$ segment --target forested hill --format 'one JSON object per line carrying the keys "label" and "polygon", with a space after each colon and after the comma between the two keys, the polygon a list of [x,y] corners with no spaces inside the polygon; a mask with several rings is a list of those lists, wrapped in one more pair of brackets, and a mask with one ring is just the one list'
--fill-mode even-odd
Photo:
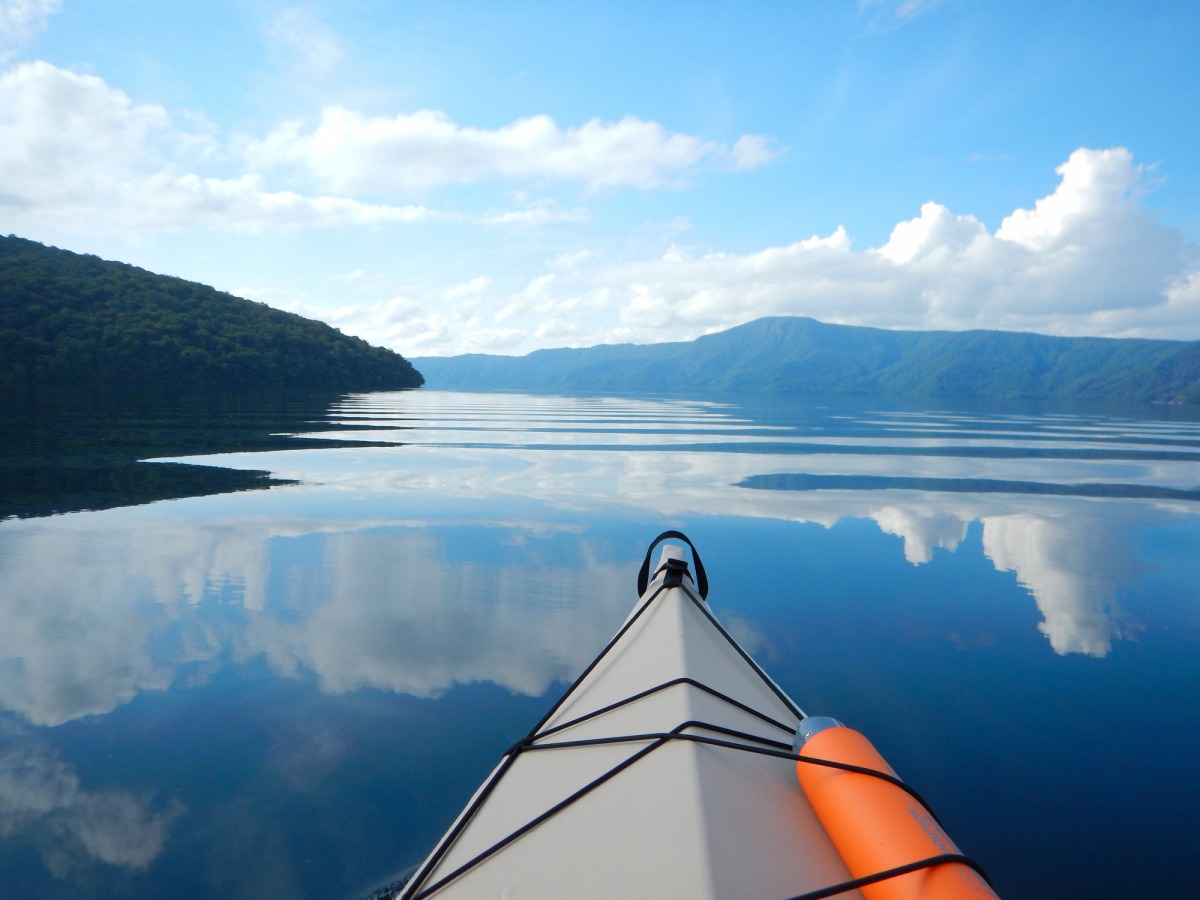
{"label": "forested hill", "polygon": [[326,324],[224,293],[203,285],[9,236],[0,238],[0,384],[142,384],[155,386],[245,388],[289,386],[357,390],[415,388],[424,383],[421,375],[402,355],[344,334]]}
{"label": "forested hill", "polygon": [[434,388],[469,389],[704,392],[723,391],[805,394],[845,394],[956,399],[1058,399],[1133,402],[1200,402],[1200,342],[1058,337],[997,331],[919,332],[831,325],[803,317],[766,318],[688,342],[641,345],[605,345],[582,349],[543,350],[521,357],[475,355],[414,359]]}

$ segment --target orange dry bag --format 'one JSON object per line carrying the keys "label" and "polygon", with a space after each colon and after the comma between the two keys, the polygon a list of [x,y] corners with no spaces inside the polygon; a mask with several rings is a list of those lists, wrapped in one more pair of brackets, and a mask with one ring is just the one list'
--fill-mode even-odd
{"label": "orange dry bag", "polygon": [[[853,878],[861,878],[931,857],[961,853],[923,805],[901,787],[876,776],[800,761],[796,762],[799,782]],[[996,900],[996,895],[972,868],[959,862],[947,862],[860,887],[867,900]],[[799,756],[853,765],[896,776],[893,770],[863,735],[826,716],[803,719],[796,741]]]}

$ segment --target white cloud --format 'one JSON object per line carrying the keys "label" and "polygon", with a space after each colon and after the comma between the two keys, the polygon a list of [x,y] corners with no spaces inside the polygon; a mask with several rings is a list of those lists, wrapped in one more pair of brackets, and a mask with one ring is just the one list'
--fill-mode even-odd
{"label": "white cloud", "polygon": [[0,62],[12,52],[34,38],[45,29],[49,18],[61,10],[61,0],[3,0],[0,4]]}
{"label": "white cloud", "polygon": [[[1076,150],[1056,171],[1062,179],[1054,193],[1038,200],[1032,210],[1019,209],[1005,219],[995,236],[1041,251],[1063,243],[1079,232],[1094,231],[1098,220],[1136,216],[1130,204],[1145,173],[1145,166],[1134,166],[1131,153],[1122,147],[1105,150]],[[1108,235],[1101,233],[1093,236],[1102,239]]]}
{"label": "white cloud", "polygon": [[773,147],[771,139],[760,135],[743,135],[735,143],[729,155],[730,163],[735,170],[743,170],[755,168],[766,164],[779,156],[780,151]]}
{"label": "white cloud", "polygon": [[1179,233],[1158,224],[1135,203],[1141,175],[1127,151],[1077,151],[1060,170],[1062,184],[1031,211],[1018,210],[992,235],[971,215],[956,215],[937,203],[925,203],[918,218],[898,224],[884,246],[855,253],[842,234],[741,256],[713,254],[639,266],[622,321],[633,327],[661,322],[669,313],[677,320],[703,322],[709,331],[765,314],[805,314],[836,322],[916,328],[1001,328],[1077,334],[1158,331],[1175,336],[1181,310],[1168,310],[1166,290],[1185,273],[1185,248]]}
{"label": "white cloud", "polygon": [[317,78],[328,75],[341,63],[346,54],[345,44],[338,34],[318,20],[312,10],[302,7],[288,7],[278,11],[269,22],[266,29],[266,35],[275,55],[284,60],[301,74],[310,78]]}
{"label": "white cloud", "polygon": [[42,61],[23,64],[0,75],[0,192],[28,207],[80,205],[94,198],[113,198],[142,167],[158,168],[162,161],[155,159],[158,142],[169,133],[169,118],[162,106],[134,104],[125,93],[111,89],[100,78],[60,69]]}
{"label": "white cloud", "polygon": [[903,26],[925,15],[944,2],[944,0],[859,0],[858,7],[860,15],[864,16],[869,29],[884,31]]}
{"label": "white cloud", "polygon": [[581,207],[564,208],[558,201],[552,198],[540,198],[532,200],[523,200],[509,209],[491,209],[476,215],[459,217],[459,221],[472,222],[484,225],[523,225],[532,226],[559,223],[580,223],[588,221],[592,218],[590,211]]}
{"label": "white cloud", "polygon": [[1180,276],[1166,291],[1167,303],[1167,310],[1171,313],[1170,318],[1181,323],[1193,321],[1200,306],[1200,271],[1193,271]]}
{"label": "white cloud", "polygon": [[[1200,338],[1200,249],[1157,221],[1140,203],[1154,176],[1124,148],[1076,150],[1060,167],[1056,190],[1007,216],[993,233],[976,217],[930,200],[878,247],[856,249],[845,230],[740,254],[674,243],[667,252],[662,227],[637,230],[623,247],[608,238],[607,248],[551,245],[543,271],[476,271],[488,286],[458,295],[459,277],[393,298],[378,287],[376,306],[329,310],[313,301],[306,313],[411,356],[476,352],[522,353],[545,346],[689,339],[769,315],[807,315],[835,323],[917,329],[991,328],[1055,334]],[[210,123],[135,100],[97,77],[31,61],[0,72],[0,207],[12,232],[52,229],[133,236],[198,228],[246,233],[314,228],[441,225],[513,227],[589,222],[593,211],[513,188],[564,183],[586,190],[677,187],[703,170],[761,166],[776,154],[767,140],[746,134],[730,146],[636,118],[563,127],[547,116],[530,116],[491,130],[464,126],[435,109],[382,118],[339,107],[327,108],[315,129],[292,122],[260,139],[222,135]],[[400,194],[441,188],[473,206],[459,210],[393,199]],[[321,32],[298,13],[280,20],[298,35]],[[522,279],[529,288],[500,290]]]}
{"label": "white cloud", "polygon": [[492,279],[486,276],[477,276],[466,282],[452,286],[443,292],[443,297],[447,300],[452,300],[479,294],[487,290],[492,285]]}
{"label": "white cloud", "polygon": [[[627,341],[685,340],[769,315],[805,315],[836,323],[915,329],[1004,329],[1055,334],[1200,338],[1200,252],[1176,231],[1157,222],[1138,202],[1147,188],[1147,168],[1135,164],[1129,150],[1076,150],[1059,169],[1060,185],[1028,209],[1015,210],[993,234],[972,214],[956,214],[934,201],[923,205],[917,217],[897,224],[882,246],[855,251],[845,230],[748,253],[700,252],[676,246],[660,256],[630,263],[608,263],[594,255],[565,270],[555,266],[554,278],[530,281],[538,290],[495,300],[494,315],[466,333],[459,328],[436,353],[468,352],[524,353],[550,343],[536,339],[539,327],[571,346]],[[427,343],[415,349],[401,334],[401,352],[430,353]],[[440,307],[439,315],[458,322],[455,308]],[[348,317],[344,326],[371,339]]]}
{"label": "white cloud", "polygon": [[258,175],[248,175],[237,178],[204,178],[191,174],[175,178],[161,174],[144,179],[144,206],[139,210],[129,209],[127,221],[148,227],[188,227],[199,225],[249,232],[303,228],[445,221],[455,218],[421,205],[393,206],[368,204],[348,198],[329,196],[308,197],[291,191],[268,191]]}
{"label": "white cloud", "polygon": [[268,192],[257,177],[205,178],[189,172],[190,166],[220,153],[209,136],[176,128],[163,106],[136,103],[95,76],[65,70],[43,62],[31,62],[0,73],[0,194],[13,216],[100,228],[180,227],[223,223],[243,229],[325,216],[340,220],[398,215],[398,211],[374,209],[331,198],[303,198],[287,192]]}
{"label": "white cloud", "polygon": [[611,124],[594,119],[577,127],[561,128],[550,116],[540,115],[523,118],[493,130],[459,125],[443,112],[429,109],[390,117],[374,117],[340,107],[326,107],[317,126],[307,133],[300,123],[289,123],[250,148],[250,158],[263,169],[298,166],[326,189],[341,192],[422,192],[450,185],[503,181],[542,183],[577,182],[592,190],[617,187],[652,188],[675,187],[702,168],[745,169],[761,165],[777,155],[763,136],[742,136],[732,148],[718,142],[666,130],[661,124],[629,116]]}
{"label": "white cloud", "polygon": [[[294,304],[288,305],[288,309],[299,314],[322,319],[347,333],[356,335],[371,334],[373,342],[386,346],[404,346],[408,355],[417,354],[419,347],[440,348],[455,340],[464,323],[472,320],[471,300],[460,296],[452,300],[434,301],[428,304],[403,296],[396,296],[386,301],[359,306],[342,306],[330,311]],[[444,289],[453,293],[457,285]],[[450,315],[443,311],[452,308]]]}
{"label": "white cloud", "polygon": [[987,233],[982,223],[972,216],[956,216],[940,204],[930,202],[923,204],[919,218],[897,224],[894,228],[887,243],[878,252],[893,263],[899,265],[914,263],[935,264],[944,262],[952,255],[966,253],[975,242],[986,239]]}
{"label": "white cloud", "polygon": [[451,212],[422,205],[377,203],[345,195],[271,188],[262,174],[252,170],[229,173],[245,164],[239,153],[250,144],[233,140],[222,143],[204,123],[185,129],[161,105],[137,103],[96,76],[63,69],[44,62],[28,62],[0,73],[0,204],[12,226],[51,224],[77,231],[124,232],[202,227],[243,232],[322,227],[438,222],[492,225],[533,225],[586,220],[587,210],[564,208],[552,199],[523,197],[511,207]]}

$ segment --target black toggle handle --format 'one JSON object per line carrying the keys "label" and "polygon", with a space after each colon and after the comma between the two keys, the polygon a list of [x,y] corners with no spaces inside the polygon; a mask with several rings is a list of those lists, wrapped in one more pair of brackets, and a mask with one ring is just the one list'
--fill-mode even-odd
{"label": "black toggle handle", "polygon": [[708,592],[708,583],[707,576],[698,552],[688,537],[681,532],[674,530],[669,530],[662,533],[649,545],[642,565],[639,571],[637,584],[639,597],[645,593],[650,577],[650,569],[652,554],[657,545],[667,539],[679,539],[691,549],[696,571],[696,586],[702,599],[706,599]]}

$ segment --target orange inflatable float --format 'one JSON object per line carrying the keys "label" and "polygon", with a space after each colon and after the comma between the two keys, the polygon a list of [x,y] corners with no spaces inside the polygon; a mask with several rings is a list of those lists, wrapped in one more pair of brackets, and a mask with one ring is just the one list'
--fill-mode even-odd
{"label": "orange inflatable float", "polygon": [[[861,767],[896,777],[894,772],[865,736],[833,719],[814,716],[803,720],[797,738],[797,773],[800,784],[853,878],[857,879],[930,858],[961,852],[924,806],[901,787],[877,776],[806,762],[804,758],[819,759]],[[860,887],[865,900],[997,900],[996,895],[976,872],[964,863],[949,861]]]}

